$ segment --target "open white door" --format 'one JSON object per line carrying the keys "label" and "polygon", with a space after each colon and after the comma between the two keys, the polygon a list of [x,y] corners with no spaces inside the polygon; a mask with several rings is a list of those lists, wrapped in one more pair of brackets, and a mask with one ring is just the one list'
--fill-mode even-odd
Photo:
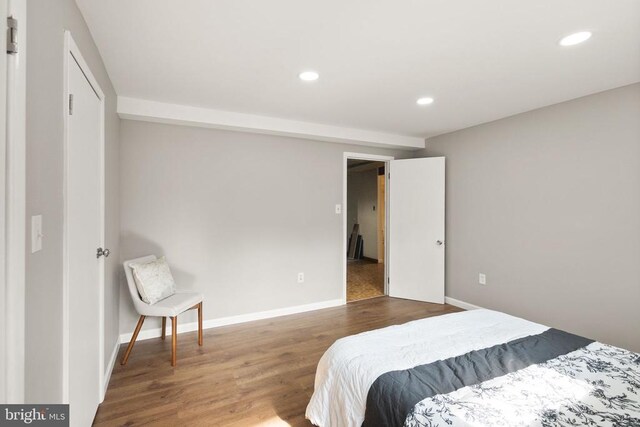
{"label": "open white door", "polygon": [[444,275],[445,197],[445,157],[439,157],[390,161],[389,198],[389,296],[438,303],[444,303]]}

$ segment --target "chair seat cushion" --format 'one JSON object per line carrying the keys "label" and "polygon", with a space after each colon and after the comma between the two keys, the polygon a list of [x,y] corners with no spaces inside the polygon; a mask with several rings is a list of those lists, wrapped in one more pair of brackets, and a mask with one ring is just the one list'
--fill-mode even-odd
{"label": "chair seat cushion", "polygon": [[176,293],[151,305],[144,307],[144,312],[140,312],[141,315],[150,316],[174,317],[182,313],[197,304],[203,301],[203,294],[196,292],[187,292],[177,291]]}
{"label": "chair seat cushion", "polygon": [[141,299],[148,304],[154,304],[169,297],[175,293],[175,282],[165,258],[163,257],[149,262],[139,263],[132,263],[130,264],[137,289]]}

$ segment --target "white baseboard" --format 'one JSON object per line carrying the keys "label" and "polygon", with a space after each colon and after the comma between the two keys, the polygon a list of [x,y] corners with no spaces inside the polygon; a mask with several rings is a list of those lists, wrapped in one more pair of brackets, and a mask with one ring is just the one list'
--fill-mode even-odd
{"label": "white baseboard", "polygon": [[105,370],[100,398],[100,402],[104,401],[104,399],[109,383],[112,372],[115,365],[118,352],[120,345],[120,341],[115,343],[114,348],[111,355]]}
{"label": "white baseboard", "polygon": [[[207,320],[203,320],[203,329],[207,329],[265,319],[317,310],[334,307],[345,304],[344,299],[334,299],[320,302],[271,310]],[[160,337],[163,328],[155,328],[153,329],[141,330],[138,336],[137,341]],[[197,322],[185,323],[181,324],[178,321],[178,333],[197,331]],[[120,335],[120,343],[128,343],[134,333],[130,333],[125,333]],[[167,328],[167,335],[170,335],[170,325]]]}
{"label": "white baseboard", "polygon": [[445,303],[467,310],[470,310],[481,309],[482,307],[459,300],[449,297],[445,297]]}

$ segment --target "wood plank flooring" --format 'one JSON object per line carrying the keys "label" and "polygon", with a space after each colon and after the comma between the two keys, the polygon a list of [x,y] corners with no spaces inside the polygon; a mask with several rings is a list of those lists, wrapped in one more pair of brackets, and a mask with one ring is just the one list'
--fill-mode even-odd
{"label": "wood plank flooring", "polygon": [[[205,330],[203,347],[197,346],[197,332],[179,334],[178,339],[178,360],[175,369],[170,366],[170,339],[162,342],[160,338],[137,342],[127,365],[123,367],[116,363],[105,399],[100,406],[94,422],[96,426],[148,425],[167,426],[311,426],[303,416],[313,390],[316,365],[323,353],[337,338],[421,318],[461,311],[457,307],[382,297],[350,303],[339,307],[218,328]],[[120,349],[119,360],[125,348],[124,344]]]}

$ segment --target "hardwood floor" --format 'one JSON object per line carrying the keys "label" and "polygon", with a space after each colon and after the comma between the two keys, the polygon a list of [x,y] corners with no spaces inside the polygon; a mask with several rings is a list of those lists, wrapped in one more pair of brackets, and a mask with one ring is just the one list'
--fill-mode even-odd
{"label": "hardwood floor", "polygon": [[[177,367],[170,366],[170,343],[159,338],[137,342],[126,367],[116,363],[104,402],[100,406],[94,422],[95,426],[147,425],[170,426],[184,425],[203,426],[311,426],[303,416],[313,390],[316,365],[327,348],[337,339],[345,336],[421,318],[460,311],[457,307],[383,297],[355,302],[339,307],[230,326],[204,330],[204,347],[197,346],[197,332],[179,334]],[[120,349],[119,360],[124,350],[124,344]]]}
{"label": "hardwood floor", "polygon": [[347,263],[347,301],[349,302],[382,296],[384,295],[384,264],[373,261],[363,259],[361,260],[349,260]]}

